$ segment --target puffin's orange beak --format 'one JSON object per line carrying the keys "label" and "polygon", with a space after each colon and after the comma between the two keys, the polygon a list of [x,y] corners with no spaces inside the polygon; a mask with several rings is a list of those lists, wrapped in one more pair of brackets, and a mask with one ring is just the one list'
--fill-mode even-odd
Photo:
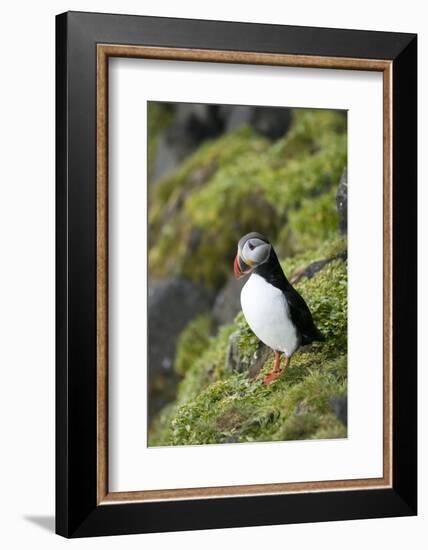
{"label": "puffin's orange beak", "polygon": [[244,274],[241,270],[239,265],[239,261],[238,254],[237,254],[234,261],[234,271],[235,277],[238,279],[245,275]]}

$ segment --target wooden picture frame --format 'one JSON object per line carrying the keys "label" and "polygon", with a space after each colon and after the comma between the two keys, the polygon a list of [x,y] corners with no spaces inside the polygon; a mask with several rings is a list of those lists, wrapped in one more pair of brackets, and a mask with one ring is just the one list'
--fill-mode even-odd
{"label": "wooden picture frame", "polygon": [[[56,61],[57,250],[56,463],[56,508],[57,534],[73,537],[304,522],[413,515],[417,510],[416,445],[416,74],[417,38],[410,34],[266,25],[70,12],[57,16]],[[383,73],[384,261],[384,291],[383,440],[384,474],[382,478],[154,491],[108,492],[108,351],[108,273],[107,262],[108,222],[107,215],[108,193],[108,61],[112,56],[211,62],[375,71]]]}

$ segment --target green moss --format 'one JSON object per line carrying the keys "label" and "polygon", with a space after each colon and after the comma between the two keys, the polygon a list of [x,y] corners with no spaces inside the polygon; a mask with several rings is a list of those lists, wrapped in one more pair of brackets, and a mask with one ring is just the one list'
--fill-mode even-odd
{"label": "green moss", "polygon": [[238,330],[238,345],[240,352],[240,356],[242,357],[243,361],[249,363],[252,356],[256,350],[259,342],[258,338],[254,334],[249,327],[246,321],[242,312],[240,312],[235,319],[235,323]]}
{"label": "green moss", "polygon": [[281,264],[286,275],[290,278],[296,273],[307,267],[310,263],[335,257],[347,251],[347,241],[346,236],[336,234],[323,242],[317,249],[309,248],[305,251],[294,256],[287,257]]}
{"label": "green moss", "polygon": [[225,359],[228,347],[229,338],[231,334],[236,328],[232,325],[228,325],[220,328],[218,334],[214,337],[210,337],[204,351],[192,364],[187,370],[186,375],[179,385],[177,395],[177,403],[182,403],[194,398],[206,387],[225,376]]}
{"label": "green moss", "polygon": [[281,155],[297,156],[300,154],[304,155],[308,151],[317,151],[325,145],[329,145],[331,136],[337,134],[345,134],[347,126],[346,115],[344,111],[323,110],[309,109],[295,109],[293,112],[293,125],[290,131],[285,138],[276,144],[276,151]]}
{"label": "green moss", "polygon": [[338,349],[346,353],[347,339],[347,263],[341,260],[337,260],[330,263],[321,271],[310,279],[303,279],[297,286],[299,291],[305,299],[311,311],[316,324],[327,339],[323,346],[324,351],[333,352]]}
{"label": "green moss", "polygon": [[174,275],[183,275],[195,282],[210,287],[219,288],[229,276],[238,237],[250,231],[265,233],[275,245],[281,256],[315,248],[337,228],[337,217],[333,197],[347,157],[346,118],[339,111],[293,110],[293,120],[291,128],[284,138],[273,143],[261,137],[248,127],[243,127],[201,147],[176,170],[151,188],[149,199],[149,269],[152,280]]}
{"label": "green moss", "polygon": [[[153,279],[176,274],[217,289],[230,276],[237,239],[246,232],[259,231],[268,235],[282,261],[282,266],[289,279],[315,261],[330,260],[310,278],[302,275],[295,285],[310,307],[317,325],[327,339],[303,348],[293,355],[290,367],[270,386],[263,385],[263,375],[272,369],[273,352],[268,357],[256,379],[249,378],[251,361],[259,347],[259,342],[240,313],[230,325],[221,327],[216,335],[211,335],[212,326],[210,316],[201,316],[190,323],[179,338],[175,368],[181,377],[175,401],[166,407],[151,425],[149,445],[170,445],[333,438],[346,437],[347,431],[330,407],[331,400],[347,394],[347,287],[346,238],[337,234],[338,219],[335,204],[336,189],[347,157],[346,118],[340,111],[293,110],[292,126],[284,138],[272,143],[245,127],[203,145],[175,171],[151,187],[149,199],[149,271]],[[230,337],[233,332],[243,372],[236,372],[226,366]]]}
{"label": "green moss", "polygon": [[290,212],[289,221],[289,225],[291,230],[292,248],[296,251],[303,251],[311,247],[319,245],[336,234],[339,221],[335,203],[336,188],[332,188],[331,190],[317,197],[310,199],[304,199],[299,209],[294,210]]}
{"label": "green moss", "polygon": [[[305,439],[314,438],[319,430],[334,426],[338,430],[341,421],[336,422],[329,403],[332,398],[343,394],[346,388],[346,383],[329,371],[324,372],[322,367],[325,362],[318,353],[311,359],[294,366],[284,373],[281,378],[270,386],[265,386],[261,380],[251,381],[243,374],[234,374],[210,384],[194,398],[176,407],[172,415],[167,418],[167,426],[163,433],[163,439],[158,439],[158,444],[169,445],[181,445],[219,443],[231,441],[242,442]],[[342,429],[341,434],[347,431]]]}
{"label": "green moss", "polygon": [[177,347],[175,363],[174,367],[176,371],[180,376],[184,376],[189,368],[204,352],[209,342],[210,333],[212,332],[213,324],[212,317],[208,314],[202,314],[189,323],[180,335],[177,341]]}
{"label": "green moss", "polygon": [[[242,358],[249,363],[259,344],[258,340],[251,331],[241,312],[232,324],[222,328],[217,336],[210,338],[204,352],[189,367],[179,387],[177,400],[173,406],[164,411],[151,431],[149,441],[150,445],[182,445],[233,442],[269,441],[346,437],[346,429],[333,413],[330,403],[331,399],[346,394],[347,382],[347,270],[346,261],[338,259],[331,262],[311,278],[302,278],[296,286],[308,303],[317,325],[326,337],[325,342],[318,342],[302,349],[293,356],[289,369],[283,372],[280,378],[267,387],[262,383],[263,375],[272,369],[272,358],[267,359],[257,380],[251,380],[246,372],[242,373],[230,372],[225,366],[229,337],[234,332],[238,332],[237,344]],[[315,261],[346,250],[346,241],[341,237],[325,242],[316,253],[312,253],[310,260]],[[307,264],[308,252],[298,257],[283,262],[284,268]]]}
{"label": "green moss", "polygon": [[193,154],[189,157],[172,173],[157,182],[151,193],[150,216],[149,221],[153,225],[163,221],[164,210],[169,211],[175,210],[181,206],[183,196],[188,195],[192,188],[199,188],[203,182],[194,176],[205,168],[208,174],[215,171],[221,166],[232,163],[243,155],[259,154],[268,147],[268,141],[258,136],[248,127],[243,127],[233,132],[229,133],[214,141],[207,141]]}

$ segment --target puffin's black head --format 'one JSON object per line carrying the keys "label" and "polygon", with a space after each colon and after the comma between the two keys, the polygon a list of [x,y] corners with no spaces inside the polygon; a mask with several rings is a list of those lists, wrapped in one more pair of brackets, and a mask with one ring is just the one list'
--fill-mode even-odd
{"label": "puffin's black head", "polygon": [[255,232],[247,234],[240,239],[238,243],[238,250],[234,262],[234,269],[235,277],[239,278],[251,272],[253,269],[267,261],[269,258],[272,247],[268,240],[262,235]]}

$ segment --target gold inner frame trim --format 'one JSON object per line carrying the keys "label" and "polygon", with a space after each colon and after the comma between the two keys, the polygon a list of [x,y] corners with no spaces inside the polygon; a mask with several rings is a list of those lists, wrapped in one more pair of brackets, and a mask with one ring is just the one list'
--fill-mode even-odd
{"label": "gold inner frame trim", "polygon": [[[386,488],[392,486],[392,243],[392,75],[393,65],[391,61],[347,58],[196,49],[97,44],[97,251],[97,501],[98,505],[106,505],[111,503],[232,497],[286,493]],[[383,73],[383,476],[379,478],[263,484],[233,486],[120,492],[109,492],[108,483],[108,61],[109,57],[125,57],[170,60],[228,63],[353,70],[376,71]]]}

